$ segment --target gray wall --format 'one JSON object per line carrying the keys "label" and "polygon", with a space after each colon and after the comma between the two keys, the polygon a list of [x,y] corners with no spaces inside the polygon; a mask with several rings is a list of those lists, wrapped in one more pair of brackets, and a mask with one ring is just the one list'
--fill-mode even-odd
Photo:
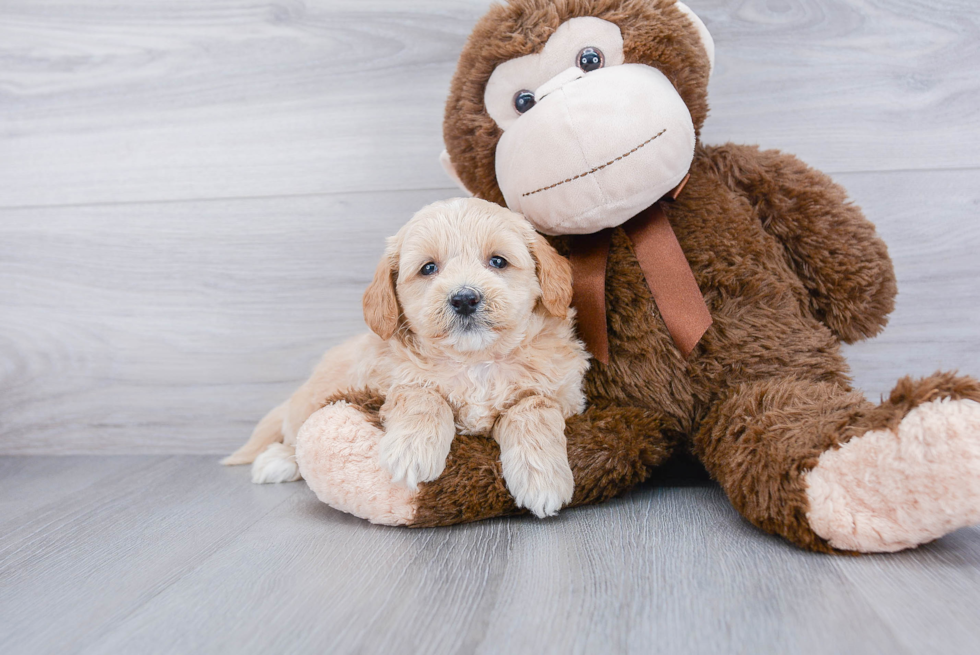
{"label": "gray wall", "polygon": [[[140,2],[9,0],[0,5],[0,454],[79,453],[222,453],[237,447],[263,412],[288,394],[327,347],[363,329],[358,301],[387,236],[425,202],[457,194],[438,166],[442,106],[458,52],[486,1],[328,0],[258,4],[237,0]],[[975,0],[689,0],[716,37],[718,62],[711,89],[713,111],[703,135],[705,142],[744,141],[792,151],[844,184],[889,242],[901,285],[898,307],[883,337],[847,349],[858,385],[875,398],[903,374],[926,374],[942,366],[980,376],[980,9]]]}

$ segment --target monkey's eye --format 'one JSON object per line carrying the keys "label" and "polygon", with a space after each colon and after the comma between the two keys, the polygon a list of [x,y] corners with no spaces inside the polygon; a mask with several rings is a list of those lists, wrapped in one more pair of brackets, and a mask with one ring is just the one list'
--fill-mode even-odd
{"label": "monkey's eye", "polygon": [[494,256],[489,259],[489,265],[494,268],[501,269],[505,268],[509,263],[502,257],[498,256]]}
{"label": "monkey's eye", "polygon": [[523,114],[532,108],[535,104],[535,98],[533,92],[526,90],[522,90],[517,93],[514,98],[514,105],[516,110],[519,114]]}
{"label": "monkey's eye", "polygon": [[438,266],[433,262],[429,262],[422,266],[420,270],[421,275],[425,276],[429,276],[435,274],[438,270]]}
{"label": "monkey's eye", "polygon": [[579,53],[578,57],[577,66],[585,72],[590,72],[598,69],[602,67],[604,63],[604,58],[601,51],[593,47],[586,47]]}

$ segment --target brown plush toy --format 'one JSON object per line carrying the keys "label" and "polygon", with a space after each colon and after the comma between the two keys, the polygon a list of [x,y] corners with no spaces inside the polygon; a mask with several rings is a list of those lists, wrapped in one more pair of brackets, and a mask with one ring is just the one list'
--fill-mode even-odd
{"label": "brown plush toy", "polygon": [[[686,6],[673,0],[515,0],[492,9],[476,26],[460,58],[446,109],[444,165],[470,193],[522,212],[573,262],[580,332],[595,356],[585,384],[591,407],[567,422],[568,453],[576,483],[573,505],[603,501],[650,477],[674,452],[693,453],[749,522],[805,548],[821,551],[892,551],[915,546],[980,520],[980,382],[942,372],[921,380],[902,379],[885,402],[875,406],[852,388],[839,345],[871,337],[883,329],[897,289],[886,246],[840,187],[788,154],[737,145],[705,146],[697,138],[708,111],[706,92],[715,49],[706,28]],[[433,527],[518,512],[501,478],[498,447],[488,438],[457,436],[444,475],[413,492],[390,483],[374,462],[380,398],[356,392],[314,414],[301,429],[296,450],[302,473],[322,500],[375,522]]]}

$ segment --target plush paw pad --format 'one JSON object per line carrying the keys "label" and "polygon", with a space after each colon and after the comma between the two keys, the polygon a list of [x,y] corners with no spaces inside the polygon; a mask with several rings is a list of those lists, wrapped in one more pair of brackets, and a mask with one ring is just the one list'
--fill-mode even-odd
{"label": "plush paw pad", "polygon": [[807,515],[812,529],[836,548],[865,552],[890,552],[912,547],[933,540],[959,528],[980,523],[980,403],[970,400],[941,399],[917,406],[901,421],[896,430],[875,430],[853,439],[838,449],[825,452],[806,477],[809,511]]}
{"label": "plush paw pad", "polygon": [[402,486],[393,483],[388,472],[379,465],[378,448],[383,432],[367,420],[360,410],[344,402],[337,402],[317,411],[303,424],[297,436],[296,457],[304,478],[320,500],[334,508],[368,520],[373,523],[389,525],[405,525],[412,521],[417,507],[414,493]]}

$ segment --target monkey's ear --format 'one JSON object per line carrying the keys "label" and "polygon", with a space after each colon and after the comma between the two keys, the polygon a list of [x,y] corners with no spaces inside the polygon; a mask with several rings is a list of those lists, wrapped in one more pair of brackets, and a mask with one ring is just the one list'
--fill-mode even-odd
{"label": "monkey's ear", "polygon": [[442,166],[447,175],[454,181],[459,188],[469,196],[474,195],[466,187],[458,175],[448,153],[448,151],[444,149],[441,153],[439,158]]}
{"label": "monkey's ear", "polygon": [[571,267],[569,261],[558,253],[541,234],[535,233],[531,248],[533,256],[537,263],[537,273],[542,291],[542,301],[548,312],[557,317],[563,318],[567,316],[573,293]]}
{"label": "monkey's ear", "polygon": [[715,62],[715,48],[713,39],[705,24],[686,4],[679,0],[674,4],[680,11],[686,15],[693,24],[697,31],[700,37],[709,61],[710,70],[713,71]]}
{"label": "monkey's ear", "polygon": [[397,330],[400,311],[398,304],[395,287],[397,272],[396,255],[388,250],[379,263],[371,283],[365,292],[363,298],[363,309],[365,321],[370,329],[382,339],[387,340],[391,338]]}

